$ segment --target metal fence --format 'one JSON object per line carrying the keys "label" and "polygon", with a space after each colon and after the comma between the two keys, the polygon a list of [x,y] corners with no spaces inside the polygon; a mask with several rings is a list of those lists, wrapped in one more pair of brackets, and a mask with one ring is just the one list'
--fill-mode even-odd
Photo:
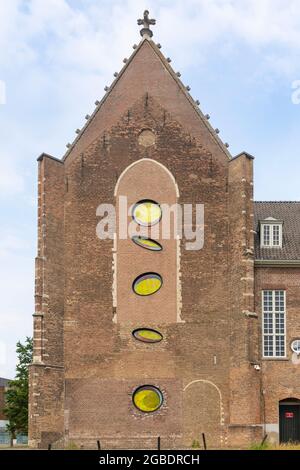
{"label": "metal fence", "polygon": [[[10,434],[4,431],[0,431],[0,445],[10,445],[11,439]],[[18,434],[17,437],[17,444],[22,445],[27,445],[28,443],[28,436],[26,435]]]}
{"label": "metal fence", "polygon": [[0,445],[2,445],[9,444],[10,442],[10,435],[8,433],[4,432],[0,432]]}

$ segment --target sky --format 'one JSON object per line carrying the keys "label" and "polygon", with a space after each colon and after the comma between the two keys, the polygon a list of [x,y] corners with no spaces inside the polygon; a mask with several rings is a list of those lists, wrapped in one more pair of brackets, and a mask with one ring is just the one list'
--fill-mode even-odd
{"label": "sky", "polygon": [[162,53],[172,58],[172,67],[181,73],[183,82],[191,87],[192,97],[200,100],[202,112],[211,114],[211,124],[221,130],[219,136],[230,145],[229,149],[233,156],[244,150],[255,156],[255,200],[300,200],[300,0],[8,0],[0,0],[0,282],[0,376],[10,378],[14,376],[16,342],[32,334],[34,260],[36,254],[37,192],[37,158],[43,151],[61,159],[66,149],[66,144],[73,141],[76,129],[83,127],[85,115],[93,112],[95,100],[100,100],[104,93],[104,87],[112,82],[114,72],[123,68],[122,60],[133,52],[132,45],[140,40],[137,22],[146,7],[158,22],[153,28],[154,40],[162,44]]}

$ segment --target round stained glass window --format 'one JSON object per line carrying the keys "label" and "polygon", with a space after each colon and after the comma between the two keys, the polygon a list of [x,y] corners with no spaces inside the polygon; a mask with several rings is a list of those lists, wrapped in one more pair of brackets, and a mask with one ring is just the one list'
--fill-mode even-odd
{"label": "round stained glass window", "polygon": [[148,328],[141,328],[133,331],[132,335],[133,333],[134,338],[142,342],[149,343],[157,343],[163,340],[163,335],[159,332],[155,330]]}
{"label": "round stained glass window", "polygon": [[292,351],[296,353],[298,355],[300,355],[300,339],[298,339],[294,340],[291,344],[291,347]]}
{"label": "round stained glass window", "polygon": [[136,223],[142,226],[151,226],[157,224],[161,219],[162,215],[162,211],[160,206],[157,202],[150,200],[142,200],[135,204],[132,211],[132,216]]}
{"label": "round stained glass window", "polygon": [[146,249],[153,251],[160,251],[163,249],[162,248],[161,244],[154,240],[153,239],[141,236],[133,236],[132,239],[133,242],[138,245]]}
{"label": "round stained glass window", "polygon": [[136,389],[133,395],[133,402],[136,408],[143,412],[148,413],[156,411],[160,408],[163,402],[163,396],[161,391],[157,387],[150,385],[145,385]]}
{"label": "round stained glass window", "polygon": [[155,293],[161,288],[163,283],[162,278],[159,274],[155,273],[144,273],[136,278],[133,283],[132,287],[134,292],[138,295],[143,296],[147,296],[151,295]]}

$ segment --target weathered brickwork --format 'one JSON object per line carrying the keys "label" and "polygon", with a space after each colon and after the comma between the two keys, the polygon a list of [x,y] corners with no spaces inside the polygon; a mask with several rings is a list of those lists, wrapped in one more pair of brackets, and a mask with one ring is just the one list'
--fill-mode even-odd
{"label": "weathered brickwork", "polygon": [[[261,318],[262,306],[262,290],[282,290],[286,291],[286,348],[287,354],[286,358],[274,360],[266,358],[262,361],[262,389],[261,394],[262,408],[264,411],[263,421],[270,436],[274,441],[278,440],[279,424],[279,401],[291,398],[300,399],[300,362],[292,351],[290,345],[292,341],[300,336],[299,308],[300,304],[300,291],[299,287],[300,273],[300,268],[285,267],[275,267],[269,268],[257,267],[255,275],[255,295],[257,312]],[[262,355],[262,343],[260,340],[259,347]],[[261,337],[261,326],[260,328],[260,339]]]}
{"label": "weathered brickwork", "polygon": [[29,441],[32,446],[37,446],[45,433],[54,433],[56,437],[63,428],[63,343],[64,280],[63,258],[64,248],[63,228],[64,196],[64,171],[63,164],[46,156],[42,156],[39,163],[38,214],[38,251],[36,261],[36,274],[35,297],[33,364],[30,368],[29,413],[30,426]]}
{"label": "weathered brickwork", "polygon": [[4,385],[3,388],[1,385],[0,390],[0,420],[6,420],[3,409],[4,409],[5,401],[5,389]]}
{"label": "weathered brickwork", "polygon": [[[231,346],[230,369],[230,413],[231,417],[230,428],[236,436],[236,425],[241,425],[241,412],[243,424],[255,425],[260,423],[260,406],[255,398],[259,393],[259,377],[252,365],[258,360],[256,347],[257,341],[257,318],[251,314],[255,313],[254,304],[254,247],[253,224],[253,187],[252,158],[245,154],[231,161],[229,165],[230,222],[228,235],[231,242],[230,286],[231,293],[230,318],[230,336]],[[253,395],[249,396],[249,389],[253,390]],[[247,433],[247,429],[240,428]]]}
{"label": "weathered brickwork", "polygon": [[[253,366],[260,363],[260,316],[255,297],[266,280],[258,269],[254,291],[253,158],[245,153],[231,160],[225,147],[214,133],[154,43],[147,39],[142,41],[82,134],[62,162],[43,154],[39,160],[39,237],[36,276],[36,310],[34,318],[34,361],[30,373],[30,442],[32,446],[45,447],[50,441],[59,447],[74,442],[79,446],[94,447],[99,438],[105,448],[154,448],[159,435],[167,448],[189,447],[205,432],[209,447],[248,446],[263,436],[262,379],[268,383],[273,366],[283,371],[281,364],[263,363],[264,378]],[[170,240],[163,255],[145,252],[145,271],[163,271],[166,283],[145,313],[147,324],[143,324],[142,302],[134,300],[130,284],[143,263],[141,251],[136,256],[130,241],[115,245],[113,240],[100,240],[95,233],[100,218],[95,214],[100,203],[114,204],[117,182],[122,193],[138,200],[146,198],[192,204],[205,204],[204,248],[198,251],[186,251],[184,238],[178,245]],[[144,414],[133,406],[132,393],[139,385],[151,384],[160,388],[164,397],[163,405],[156,413]],[[145,171],[151,179],[151,184],[134,185],[134,178],[139,178],[138,165],[133,180],[121,176],[128,167],[143,159],[151,162]],[[165,338],[158,344],[139,343],[132,336],[133,329],[146,326],[159,330]],[[274,423],[274,402],[270,399],[265,411]],[[164,179],[164,170],[174,179]],[[269,282],[275,283],[271,269]],[[290,282],[290,273],[286,271],[286,282]]]}

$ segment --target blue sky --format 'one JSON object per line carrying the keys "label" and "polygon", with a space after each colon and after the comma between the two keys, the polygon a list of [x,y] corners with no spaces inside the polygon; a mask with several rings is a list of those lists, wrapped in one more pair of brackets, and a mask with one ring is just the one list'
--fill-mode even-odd
{"label": "blue sky", "polygon": [[[75,129],[83,125],[85,115],[94,109],[94,100],[102,98],[104,86],[111,83],[114,71],[121,70],[123,58],[132,54],[132,45],[140,40],[139,29],[136,22],[146,7],[157,21],[154,31],[154,40],[162,44],[162,53],[172,58],[173,69],[181,71],[183,83],[191,86],[191,94],[201,102],[201,110],[211,115],[211,124],[221,130],[220,137],[229,144],[233,156],[244,149],[255,156],[255,197],[259,200],[300,200],[300,7],[299,0],[52,0],[0,0],[0,203],[1,219],[0,242],[0,376],[12,377],[14,373],[16,341],[30,335],[32,330],[34,258],[36,250],[36,223],[37,157],[44,151],[60,158],[65,151],[65,145],[74,139]],[[3,100],[4,83],[6,89],[5,104]]]}

